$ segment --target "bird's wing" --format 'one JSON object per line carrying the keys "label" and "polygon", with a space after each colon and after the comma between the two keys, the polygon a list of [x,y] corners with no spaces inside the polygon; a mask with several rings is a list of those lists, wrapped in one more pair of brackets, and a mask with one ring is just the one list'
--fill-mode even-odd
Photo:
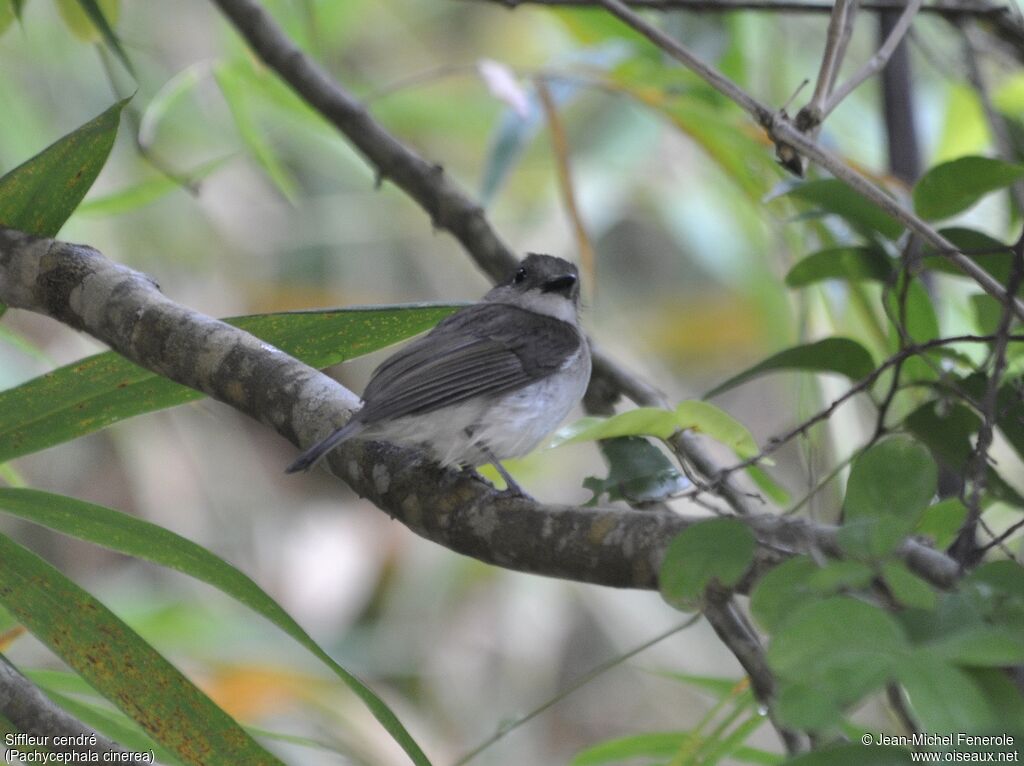
{"label": "bird's wing", "polygon": [[364,392],[365,405],[357,416],[365,425],[410,414],[425,413],[481,395],[502,393],[529,384],[555,372],[583,341],[577,330],[569,323],[503,304],[484,304],[467,307],[448,317],[427,335],[410,344],[385,361],[375,372]]}

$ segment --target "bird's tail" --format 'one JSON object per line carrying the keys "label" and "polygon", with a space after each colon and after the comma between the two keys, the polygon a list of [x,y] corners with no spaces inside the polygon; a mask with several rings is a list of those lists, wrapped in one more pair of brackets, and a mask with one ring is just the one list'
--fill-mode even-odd
{"label": "bird's tail", "polygon": [[285,470],[289,474],[310,469],[329,452],[344,441],[356,435],[364,429],[364,424],[353,419],[333,432],[327,437],[305,451],[290,465]]}

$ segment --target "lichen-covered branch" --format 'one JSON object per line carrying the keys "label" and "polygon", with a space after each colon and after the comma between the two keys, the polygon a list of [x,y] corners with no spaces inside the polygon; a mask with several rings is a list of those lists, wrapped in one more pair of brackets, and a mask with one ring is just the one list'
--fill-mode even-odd
{"label": "lichen-covered branch", "polygon": [[[362,153],[381,179],[391,180],[428,213],[435,227],[449,231],[460,243],[476,264],[495,280],[504,279],[518,259],[494,230],[480,205],[470,198],[444,171],[440,165],[427,161],[389,132],[373,118],[362,104],[298,47],[255,0],[214,0],[257,55],[310,105],[329,121]],[[664,400],[660,392],[624,368],[592,343],[593,374],[586,402],[590,411],[605,412],[622,394],[641,406],[663,406]],[[706,476],[715,475],[720,467],[710,453],[693,437],[674,439],[673,446],[682,459],[692,464]],[[718,485],[721,496],[739,514],[750,512],[748,499],[734,480]]]}
{"label": "lichen-covered branch", "polygon": [[[0,302],[47,315],[94,336],[136,363],[230,405],[268,425],[298,446],[310,445],[346,419],[359,399],[340,384],[245,332],[173,302],[147,276],[109,261],[94,249],[0,228]],[[420,453],[374,442],[355,442],[338,449],[329,459],[330,468],[356,491],[416,533],[449,549],[504,568],[615,587],[655,589],[665,548],[675,535],[700,519],[665,511],[638,512],[624,508],[585,508],[547,504],[497,491],[474,474],[442,469],[422,461]],[[746,592],[765,570],[792,555],[812,551],[825,556],[840,556],[835,527],[764,514],[744,517],[760,543],[757,558],[738,589]],[[915,572],[939,587],[950,587],[960,574],[957,563],[942,553],[909,539],[899,553]]]}
{"label": "lichen-covered branch", "polygon": [[[125,763],[137,766],[145,761],[128,756],[125,749],[87,727],[54,703],[44,693],[25,677],[4,657],[0,654],[0,714],[15,727],[18,733],[38,738],[47,738],[49,752],[72,758],[95,758],[95,763],[108,762]],[[59,746],[54,744],[56,737],[69,738],[77,744]],[[29,751],[30,747],[19,747],[17,738],[11,749]]]}

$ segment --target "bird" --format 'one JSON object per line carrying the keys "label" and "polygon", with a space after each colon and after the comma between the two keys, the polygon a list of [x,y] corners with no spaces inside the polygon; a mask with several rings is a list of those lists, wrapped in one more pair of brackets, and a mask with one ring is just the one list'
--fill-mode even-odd
{"label": "bird", "polygon": [[374,371],[362,395],[362,405],[347,422],[301,454],[286,470],[288,474],[308,470],[344,441],[357,438],[417,447],[443,467],[456,466],[471,468],[491,462],[505,480],[508,491],[526,495],[501,464],[502,460],[527,455],[562,422],[584,394],[591,375],[591,350],[579,322],[580,287],[578,269],[570,262],[554,256],[530,252],[505,281],[496,285],[478,302],[455,311],[427,333],[390,356]]}

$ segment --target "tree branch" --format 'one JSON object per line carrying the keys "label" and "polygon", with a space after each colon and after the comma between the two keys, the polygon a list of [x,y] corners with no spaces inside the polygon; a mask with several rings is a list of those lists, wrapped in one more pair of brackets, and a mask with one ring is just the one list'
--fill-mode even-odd
{"label": "tree branch", "polygon": [[[627,5],[634,8],[658,11],[691,11],[712,13],[746,11],[762,11],[774,13],[832,13],[835,6],[834,0],[626,0]],[[921,7],[922,12],[941,16],[957,18],[967,16],[985,17],[1009,14],[1010,10],[1006,4],[981,0],[941,0]],[[596,7],[601,0],[489,0],[489,2],[512,8],[527,4],[561,7]],[[862,0],[859,7],[864,10],[879,11],[903,10],[906,4],[905,0]]]}
{"label": "tree branch", "polygon": [[815,131],[828,113],[826,105],[838,75],[852,33],[853,23],[859,3],[855,0],[836,0],[835,5],[830,17],[822,59],[814,91],[810,100],[798,113],[796,123],[803,131]]}
{"label": "tree branch", "polygon": [[[97,250],[0,228],[0,302],[50,316],[96,337],[137,364],[211,396],[268,425],[300,447],[312,444],[346,419],[359,400],[343,386],[245,332],[170,301],[145,275],[108,261]],[[676,534],[702,519],[663,511],[638,512],[620,508],[586,508],[545,504],[498,491],[475,475],[424,463],[422,453],[381,443],[356,441],[342,446],[328,458],[332,472],[415,533],[452,550],[509,569],[615,587],[654,589],[666,547]],[[764,571],[793,554],[812,552],[827,556],[842,556],[835,527],[763,514],[744,517],[760,544],[757,555],[738,592],[746,592]],[[957,563],[944,554],[908,539],[898,553],[912,570],[939,587],[950,587],[960,575]]]}
{"label": "tree branch", "polygon": [[[434,225],[453,234],[477,265],[495,280],[505,278],[518,259],[492,228],[482,208],[455,184],[439,165],[428,162],[392,135],[367,112],[366,108],[294,44],[255,0],[214,0],[261,59],[360,150],[381,179],[391,179],[429,214]],[[664,406],[664,397],[659,391],[624,368],[592,343],[593,374],[585,403],[600,403],[599,411],[610,408],[621,394],[643,406]],[[681,437],[672,443],[681,459],[688,460],[708,476],[715,474],[720,466],[697,438]],[[750,511],[745,493],[733,484],[721,485],[722,496],[738,514]]]}
{"label": "tree branch", "polygon": [[[42,691],[26,678],[4,657],[0,654],[0,714],[16,727],[18,732],[35,737],[46,737],[48,742],[47,749],[54,753],[81,757],[88,753],[94,753],[97,758],[96,762],[113,762],[139,765],[144,762],[136,758],[121,760],[128,751],[102,735],[87,727],[50,700]],[[80,739],[86,744],[63,746],[51,744],[56,736]]]}
{"label": "tree branch", "polygon": [[822,119],[828,116],[835,108],[844,99],[865,81],[881,70],[885,66],[909,30],[914,18],[922,4],[922,0],[908,0],[905,9],[891,29],[888,35],[878,50],[865,64],[837,89],[829,95],[823,108]]}
{"label": "tree branch", "polygon": [[956,265],[959,270],[973,279],[989,294],[1004,304],[1010,305],[1017,316],[1024,318],[1024,302],[1008,293],[999,282],[922,219],[849,166],[838,156],[823,148],[800,130],[783,114],[774,112],[744,91],[722,74],[699,59],[681,44],[656,27],[648,23],[619,0],[595,0],[602,6],[629,26],[646,37],[661,49],[690,68],[710,85],[749,113],[765,130],[776,145],[779,156],[788,156],[794,151],[804,155],[933,246]]}
{"label": "tree branch", "polygon": [[774,676],[768,665],[761,642],[750,623],[736,605],[731,593],[727,589],[711,586],[705,591],[704,615],[722,641],[731,651],[748,675],[755,698],[767,711],[768,717],[783,743],[788,754],[794,755],[807,749],[805,740],[799,733],[782,725],[777,719],[774,708],[776,684]]}

